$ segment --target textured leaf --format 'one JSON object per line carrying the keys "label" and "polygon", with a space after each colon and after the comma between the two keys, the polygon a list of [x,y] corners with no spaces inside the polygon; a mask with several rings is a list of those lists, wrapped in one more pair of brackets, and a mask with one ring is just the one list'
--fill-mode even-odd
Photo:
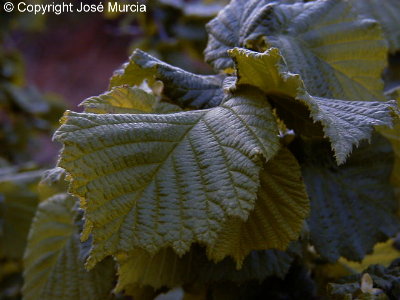
{"label": "textured leaf", "polygon": [[371,18],[377,20],[381,25],[384,32],[385,36],[389,43],[390,52],[394,53],[400,49],[400,2],[397,0],[351,0],[358,13],[362,14],[365,18]]}
{"label": "textured leaf", "polygon": [[326,144],[320,141],[309,141],[297,146],[304,149],[303,158],[301,164],[304,178],[311,201],[311,212],[309,223],[311,240],[319,254],[330,261],[335,261],[341,256],[350,260],[361,261],[366,254],[371,252],[374,245],[378,242],[383,241],[392,236],[399,230],[399,221],[395,214],[397,206],[389,180],[393,162],[393,154],[389,143],[381,136],[375,134],[371,145],[364,143],[357,149],[343,166],[336,166],[327,154],[329,150]]}
{"label": "textured leaf", "polygon": [[40,204],[32,225],[28,240],[28,245],[24,258],[25,268],[24,275],[25,281],[23,292],[25,300],[49,300],[60,299],[89,300],[110,299],[114,272],[112,259],[105,261],[88,273],[84,268],[84,263],[79,256],[79,228],[73,223],[77,213],[76,208],[76,200],[66,194],[57,194]]}
{"label": "textured leaf", "polygon": [[109,113],[114,114],[128,113],[132,114],[141,113],[151,113],[155,112],[160,113],[169,113],[182,111],[179,107],[171,104],[159,101],[156,96],[150,94],[139,88],[135,88],[126,86],[119,86],[99,96],[88,98],[80,104],[85,107],[85,112],[101,114]]}
{"label": "textured leaf", "polygon": [[[290,71],[302,76],[308,91],[315,96],[351,100],[383,100],[383,83],[381,79],[381,74],[386,64],[387,48],[378,23],[369,19],[358,19],[347,1],[327,0],[320,0],[306,3],[285,4],[277,3],[265,3],[268,1],[234,1],[228,6],[212,21],[207,25],[210,36],[209,44],[205,52],[207,61],[211,62],[217,69],[223,69],[234,66],[228,59],[226,51],[236,46],[243,47],[253,47],[265,49],[275,47],[279,49],[288,65]],[[256,46],[258,38],[263,38],[265,45]]]}
{"label": "textured leaf", "polygon": [[276,250],[256,251],[251,252],[246,258],[241,269],[237,270],[235,267],[235,263],[232,259],[227,258],[216,264],[208,260],[204,249],[199,247],[194,247],[191,251],[180,257],[170,249],[163,249],[155,255],[151,255],[142,250],[137,250],[133,252],[127,257],[118,259],[119,265],[119,280],[115,291],[121,291],[132,286],[151,286],[157,289],[164,286],[172,288],[186,284],[197,284],[201,285],[219,282],[230,281],[241,283],[252,280],[262,281],[268,276],[276,276],[283,278],[286,274],[294,258],[298,251],[298,244],[291,247],[289,252],[285,252]]}
{"label": "textured leaf", "polygon": [[35,213],[36,207],[39,202],[37,192],[35,187],[39,181],[43,171],[35,171],[15,173],[17,170],[11,170],[11,173],[5,172],[2,174],[0,173],[0,258],[21,258],[24,251],[31,221]]}
{"label": "textured leaf", "polygon": [[240,266],[244,258],[253,250],[277,249],[285,251],[291,241],[298,239],[299,235],[304,223],[304,219],[308,216],[309,210],[309,201],[301,175],[300,167],[295,159],[289,150],[282,148],[275,157],[266,164],[260,174],[260,186],[256,203],[254,210],[250,214],[249,218],[245,222],[238,218],[232,218],[227,221],[218,237],[218,241],[214,246],[209,248],[208,255],[212,260],[219,261],[228,255],[234,258],[238,265]]}
{"label": "textured leaf", "polygon": [[220,104],[224,96],[223,92],[221,88],[222,81],[219,76],[215,76],[197,75],[167,64],[138,49],[136,49],[130,58],[129,62],[124,65],[122,69],[116,71],[110,82],[110,87],[120,86],[121,85],[138,86],[146,79],[151,86],[155,80],[161,80],[164,84],[164,89],[163,94],[172,101],[183,107],[202,108],[214,107]]}
{"label": "textured leaf", "polygon": [[129,252],[138,247],[155,254],[161,247],[172,246],[177,253],[184,254],[193,242],[199,242],[205,245],[213,245],[227,217],[238,217],[245,220],[254,206],[259,181],[258,177],[262,159],[269,160],[279,149],[277,126],[269,105],[262,94],[244,91],[229,99],[221,106],[212,109],[160,115],[144,114],[110,114],[102,115],[68,112],[64,118],[64,123],[56,133],[55,138],[64,144],[59,165],[67,170],[71,177],[70,192],[79,197],[85,211],[86,222],[83,235],[93,232],[93,248],[87,264],[89,268],[106,256],[121,252]]}
{"label": "textured leaf", "polygon": [[[361,140],[370,138],[375,125],[392,125],[392,113],[395,108],[394,101],[382,102],[346,101],[311,96],[305,89],[304,84],[299,75],[288,72],[285,64],[277,48],[272,48],[262,53],[236,48],[229,52],[235,62],[238,77],[236,85],[253,85],[265,92],[278,109],[278,114],[287,124],[291,129],[303,134],[309,133],[311,127],[313,135],[322,129],[325,137],[329,138],[338,163],[343,163],[348,155],[352,151],[353,145],[358,145]],[[309,118],[319,124],[313,125]],[[235,89],[234,83],[229,89]]]}

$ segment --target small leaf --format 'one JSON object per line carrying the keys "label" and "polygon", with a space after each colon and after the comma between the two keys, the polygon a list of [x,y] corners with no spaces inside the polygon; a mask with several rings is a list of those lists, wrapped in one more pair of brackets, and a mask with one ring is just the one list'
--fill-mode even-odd
{"label": "small leaf", "polygon": [[300,167],[295,159],[289,150],[282,148],[278,154],[266,164],[260,173],[260,187],[258,191],[258,196],[254,210],[250,214],[246,222],[238,218],[232,218],[227,221],[218,237],[218,241],[214,246],[209,248],[208,256],[215,261],[219,261],[228,255],[235,259],[238,266],[240,266],[247,255],[253,250],[260,250],[271,249],[286,250],[291,241],[298,239],[299,235],[304,224],[304,219],[308,216],[309,210],[309,201],[301,175]]}
{"label": "small leaf", "polygon": [[110,299],[114,273],[112,260],[105,261],[88,273],[84,268],[84,262],[79,259],[79,229],[74,222],[77,213],[76,208],[76,200],[66,194],[57,194],[45,201],[40,203],[29,234],[28,244],[24,259],[25,268],[24,275],[25,282],[23,292],[25,300],[72,300],[89,300]]}
{"label": "small leaf", "polygon": [[262,161],[271,159],[280,147],[276,122],[269,105],[263,95],[245,90],[232,97],[219,107],[206,110],[190,111],[172,114],[108,114],[102,115],[67,112],[63,124],[54,137],[65,145],[58,165],[67,170],[71,177],[70,192],[80,198],[85,214],[86,221],[83,236],[87,237],[89,233],[93,233],[93,247],[87,265],[89,269],[106,256],[122,252],[128,253],[139,246],[152,254],[169,245],[180,255],[188,251],[192,243],[197,242],[210,246],[217,241],[218,234],[228,217],[237,217],[245,220],[254,207],[259,181],[259,172]]}
{"label": "small leaf", "polygon": [[110,87],[114,87],[122,85],[139,86],[143,81],[147,80],[151,86],[156,80],[161,80],[164,84],[164,88],[163,95],[168,99],[183,107],[200,108],[205,108],[214,107],[220,104],[224,96],[221,86],[222,82],[222,78],[218,76],[197,75],[167,64],[138,49],[136,49],[130,58],[129,62],[124,65],[123,68],[115,72],[110,82]]}

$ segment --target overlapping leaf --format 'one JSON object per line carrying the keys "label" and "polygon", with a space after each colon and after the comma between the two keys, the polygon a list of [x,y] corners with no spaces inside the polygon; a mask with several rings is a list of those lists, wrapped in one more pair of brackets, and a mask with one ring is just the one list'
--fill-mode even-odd
{"label": "overlapping leaf", "polygon": [[172,288],[186,284],[205,284],[228,281],[232,281],[238,283],[242,283],[253,280],[263,281],[267,276],[276,276],[283,278],[286,274],[294,258],[298,253],[298,244],[290,246],[289,252],[285,252],[276,250],[256,251],[251,252],[246,258],[241,269],[237,271],[234,261],[228,258],[216,264],[208,260],[205,253],[205,249],[199,247],[195,247],[182,257],[180,257],[170,249],[164,249],[152,256],[144,251],[138,250],[131,253],[129,257],[123,258],[118,258],[119,266],[119,280],[115,291],[120,291],[136,285],[143,286],[147,285],[157,289],[164,286]]}
{"label": "overlapping leaf", "polygon": [[260,173],[260,186],[257,201],[255,207],[246,222],[238,218],[233,218],[227,221],[218,237],[218,241],[214,246],[209,248],[208,255],[212,260],[219,261],[228,255],[234,258],[238,265],[240,266],[245,257],[253,250],[275,249],[286,250],[290,242],[297,239],[303,226],[304,220],[308,215],[309,211],[309,201],[301,175],[300,167],[295,159],[289,150],[282,148],[275,157],[266,164]]}
{"label": "overlapping leaf", "polygon": [[400,49],[400,18],[398,17],[400,14],[400,2],[396,0],[384,0],[384,3],[380,0],[352,0],[351,2],[355,8],[358,13],[367,18],[371,18],[377,20],[381,25],[384,32],[385,36],[389,43],[390,52],[394,53]]}
{"label": "overlapping leaf", "polygon": [[[279,116],[283,119],[290,128],[302,134],[318,135],[322,125],[323,135],[329,139],[334,150],[337,161],[340,164],[344,162],[354,146],[364,139],[369,139],[376,125],[392,126],[392,114],[396,107],[393,101],[385,102],[348,101],[313,97],[307,92],[299,75],[288,72],[278,49],[272,48],[263,53],[243,49],[235,48],[228,53],[234,59],[237,70],[237,76],[236,85],[231,86],[232,90],[238,85],[252,85],[262,90],[277,107]],[[319,123],[313,125],[312,121]]]}
{"label": "overlapping leaf", "polygon": [[[208,24],[209,38],[209,43],[205,53],[207,61],[213,64],[216,69],[232,68],[233,64],[229,59],[227,51],[235,47],[250,47],[264,50],[274,46],[280,50],[291,72],[301,75],[309,92],[315,96],[351,100],[383,100],[383,83],[381,79],[381,74],[386,64],[386,57],[387,47],[378,23],[370,19],[360,19],[353,11],[348,1],[320,0],[304,3],[286,4],[255,0],[253,1],[232,1],[217,17]],[[263,44],[258,43],[261,37]]]}
{"label": "overlapping leaf", "polygon": [[268,103],[260,93],[245,90],[237,93],[220,106],[212,109],[160,115],[150,114],[106,114],[102,115],[69,112],[64,116],[63,124],[54,137],[64,144],[59,165],[67,170],[71,177],[70,191],[82,200],[86,220],[84,236],[93,233],[93,246],[87,267],[91,268],[104,257],[120,252],[128,253],[138,247],[154,254],[163,247],[172,246],[177,253],[182,254],[189,250],[191,244],[197,242],[207,245],[214,244],[223,225],[228,217],[237,217],[246,220],[255,203],[261,162],[270,159],[279,149],[277,126]]}
{"label": "overlapping leaf", "polygon": [[118,114],[127,113],[133,114],[140,113],[167,113],[178,112],[182,110],[178,106],[168,103],[159,101],[157,97],[139,88],[124,86],[119,86],[113,88],[109,91],[99,96],[88,98],[80,104],[85,107],[85,112],[101,114],[109,113],[111,114],[120,113]]}
{"label": "overlapping leaf", "polygon": [[167,64],[138,49],[136,49],[131,56],[129,62],[124,65],[122,69],[116,71],[110,82],[110,87],[121,86],[119,85],[139,86],[145,79],[151,85],[157,80],[161,80],[164,84],[163,95],[183,107],[200,108],[207,108],[216,106],[221,103],[224,96],[221,86],[222,77],[216,76],[197,75]]}
{"label": "overlapping leaf", "polygon": [[397,203],[394,198],[393,189],[389,182],[394,158],[390,144],[386,139],[376,134],[372,140],[372,144],[362,143],[343,166],[336,166],[329,156],[329,150],[326,144],[320,140],[303,142],[295,147],[305,151],[298,156],[303,157],[301,164],[304,178],[311,201],[311,214],[309,220],[309,225],[311,240],[319,254],[332,262],[342,256],[350,260],[360,261],[366,254],[371,252],[375,244],[395,235],[400,230],[398,217],[396,217]]}
{"label": "overlapping leaf", "polygon": [[23,292],[25,300],[50,300],[59,299],[89,300],[110,299],[114,273],[112,260],[105,261],[89,272],[84,269],[84,261],[80,260],[79,229],[75,222],[77,213],[76,206],[76,199],[66,194],[57,194],[40,204],[29,234],[28,244],[24,259],[25,265],[24,277],[25,281]]}

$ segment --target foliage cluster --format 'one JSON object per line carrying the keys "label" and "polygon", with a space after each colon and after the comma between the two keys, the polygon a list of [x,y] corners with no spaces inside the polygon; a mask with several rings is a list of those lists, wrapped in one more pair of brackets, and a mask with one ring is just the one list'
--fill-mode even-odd
{"label": "foliage cluster", "polygon": [[194,74],[166,63],[140,50],[135,50],[127,63],[112,76],[108,92],[82,101],[83,112],[66,111],[53,138],[63,144],[57,167],[46,172],[39,185],[41,198],[32,223],[24,256],[24,299],[104,299],[128,297],[135,299],[153,299],[164,293],[171,293],[185,299],[312,299],[319,297],[338,299],[398,299],[400,295],[400,270],[395,237],[400,228],[398,205],[400,198],[400,126],[399,119],[400,87],[391,74],[396,73],[388,63],[389,54],[395,56],[400,48],[400,3],[396,0],[343,0],[289,1],[257,0],[232,0],[206,27],[209,36],[204,59],[216,70],[214,75]]}

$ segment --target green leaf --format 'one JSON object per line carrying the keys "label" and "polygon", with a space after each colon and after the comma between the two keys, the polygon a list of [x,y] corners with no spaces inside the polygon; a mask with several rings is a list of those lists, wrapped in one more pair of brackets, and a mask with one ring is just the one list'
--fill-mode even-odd
{"label": "green leaf", "polygon": [[68,183],[66,180],[66,174],[64,169],[58,167],[44,171],[41,179],[38,185],[38,191],[40,196],[40,200],[45,200],[50,197],[56,194],[61,193],[65,193],[68,188]]}
{"label": "green leaf", "polygon": [[2,173],[0,169],[0,258],[21,258],[25,248],[31,221],[35,213],[36,207],[39,201],[36,189],[36,186],[39,181],[43,171],[38,171],[22,172],[16,173],[15,170],[11,170],[11,173],[6,172]]}
{"label": "green leaf", "polygon": [[76,208],[77,200],[66,194],[57,194],[45,201],[40,203],[29,234],[28,244],[24,259],[25,268],[24,275],[25,282],[23,292],[25,300],[50,300],[59,299],[89,300],[110,299],[114,273],[113,263],[111,259],[104,262],[88,273],[84,268],[84,262],[80,257],[79,227],[74,223],[78,213]]}
{"label": "green leaf", "polygon": [[145,113],[167,113],[178,112],[182,110],[178,106],[164,102],[160,102],[157,97],[141,89],[127,86],[120,86],[110,89],[112,90],[98,96],[89,98],[83,101],[80,105],[85,106],[85,112],[100,114],[115,114],[128,113],[132,114]]}
{"label": "green leaf", "polygon": [[64,144],[59,165],[67,170],[71,177],[70,192],[79,197],[85,211],[86,222],[83,236],[93,233],[93,247],[87,265],[89,269],[106,256],[121,252],[128,253],[138,247],[146,249],[149,253],[155,253],[163,247],[171,246],[180,255],[189,250],[191,244],[195,242],[211,246],[217,241],[218,234],[228,217],[237,217],[246,220],[255,203],[259,180],[259,173],[262,161],[271,159],[280,147],[276,122],[269,105],[263,95],[246,90],[237,94],[218,107],[211,109],[159,115],[147,114],[97,114],[67,112],[62,125],[55,135],[55,139]]}
{"label": "green leaf", "polygon": [[285,4],[277,3],[266,4],[265,1],[234,1],[221,12],[218,17],[208,24],[208,29],[210,36],[208,47],[205,52],[206,60],[210,62],[218,69],[232,68],[233,64],[228,59],[226,51],[237,46],[241,47],[261,49],[265,50],[271,47],[278,48],[288,65],[290,72],[301,75],[309,92],[315,96],[351,100],[355,99],[364,100],[384,100],[381,74],[386,65],[387,47],[378,23],[369,19],[359,19],[353,11],[348,1],[329,0],[325,1],[320,0],[306,3]]}
{"label": "green leaf", "polygon": [[220,104],[224,96],[224,94],[221,88],[222,78],[218,76],[213,76],[199,75],[191,73],[165,63],[138,49],[136,49],[131,56],[129,62],[125,64],[122,69],[116,71],[110,82],[110,87],[121,86],[119,85],[139,86],[145,79],[151,87],[157,79],[164,83],[164,87],[163,94],[166,98],[183,107],[200,108],[205,108],[214,107]]}
{"label": "green leaf", "polygon": [[352,3],[358,13],[367,18],[371,18],[377,20],[381,25],[384,32],[385,36],[389,43],[389,49],[391,53],[394,53],[400,49],[400,2],[397,0],[385,0],[383,4],[381,0],[353,0]]}
{"label": "green leaf", "polygon": [[[392,126],[392,117],[395,106],[394,101],[382,102],[348,101],[324,98],[311,96],[306,90],[300,75],[289,73],[278,49],[272,48],[262,53],[236,48],[228,52],[234,60],[237,71],[237,79],[235,83],[230,85],[228,89],[232,90],[241,85],[252,85],[262,90],[277,107],[278,114],[288,125],[292,129],[299,133],[315,135],[323,131],[323,135],[330,140],[338,163],[343,164],[355,145],[357,146],[361,140],[370,139],[375,125]],[[318,123],[313,125],[312,121]]]}
{"label": "green leaf", "polygon": [[316,249],[321,256],[331,261],[335,261],[341,256],[350,260],[361,261],[366,254],[371,252],[375,244],[395,235],[400,228],[398,219],[395,214],[398,206],[394,198],[393,189],[389,182],[390,175],[393,163],[393,154],[389,143],[382,136],[375,134],[371,144],[363,143],[354,152],[347,162],[341,166],[336,166],[329,156],[329,149],[326,144],[320,140],[312,140],[292,145],[297,149],[304,149],[303,153],[297,155],[302,158],[301,165],[304,178],[311,201],[311,214],[309,220],[309,225],[311,240]]}
{"label": "green leaf", "polygon": [[[391,178],[391,182],[395,189],[395,194],[398,201],[400,204],[400,119],[396,119],[393,128],[379,128],[378,131],[390,141],[392,145],[395,156],[395,162],[392,173]],[[388,99],[397,99],[397,106],[400,110],[400,86],[388,92],[386,95]]]}
{"label": "green leaf", "polygon": [[309,212],[309,201],[302,178],[300,167],[294,157],[289,150],[282,148],[278,154],[266,164],[260,173],[260,187],[258,191],[258,196],[255,207],[246,221],[236,218],[228,219],[218,237],[218,241],[214,246],[209,248],[208,255],[211,259],[218,261],[222,260],[225,256],[231,256],[237,263],[240,266],[247,254],[254,250],[276,249],[281,250],[286,250],[290,242],[298,239],[305,220]]}
{"label": "green leaf", "polygon": [[143,250],[136,250],[126,257],[118,257],[119,269],[119,277],[116,292],[128,289],[132,286],[150,286],[156,289],[163,287],[167,287],[172,288],[188,284],[207,285],[206,284],[230,281],[238,283],[242,283],[253,280],[261,282],[268,276],[276,276],[283,278],[286,274],[294,258],[298,253],[298,245],[293,245],[288,252],[278,251],[279,250],[256,251],[251,252],[246,258],[240,270],[236,270],[235,263],[232,259],[227,258],[216,264],[208,260],[204,249],[199,247],[194,247],[186,254],[180,257],[170,249],[163,249],[155,255],[151,255]]}

